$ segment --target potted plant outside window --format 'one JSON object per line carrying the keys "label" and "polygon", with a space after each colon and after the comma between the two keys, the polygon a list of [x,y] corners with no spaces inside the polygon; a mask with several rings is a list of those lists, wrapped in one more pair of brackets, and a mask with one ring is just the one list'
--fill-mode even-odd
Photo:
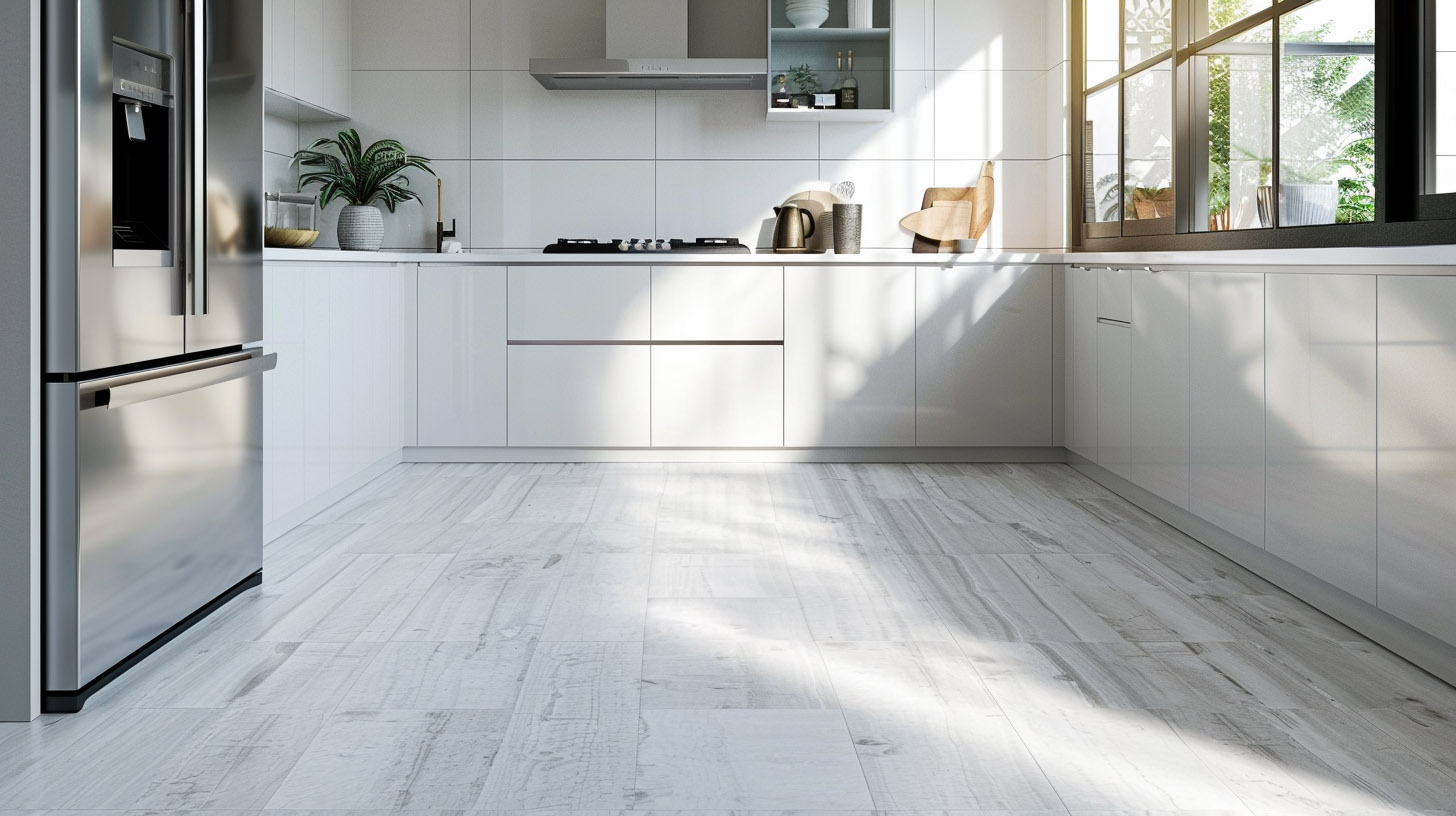
{"label": "potted plant outside window", "polygon": [[[383,243],[383,216],[376,204],[382,204],[393,214],[399,204],[411,200],[420,201],[420,196],[409,188],[409,179],[403,172],[411,167],[434,175],[427,158],[409,154],[399,141],[388,139],[378,140],[364,150],[356,130],[349,129],[339,133],[336,138],[322,138],[294,154],[292,163],[301,167],[318,169],[303,173],[299,180],[300,189],[310,185],[320,185],[319,206],[326,207],[337,198],[347,204],[338,216],[337,235],[340,248],[347,250],[378,251]],[[332,148],[338,153],[322,151],[326,147]]]}

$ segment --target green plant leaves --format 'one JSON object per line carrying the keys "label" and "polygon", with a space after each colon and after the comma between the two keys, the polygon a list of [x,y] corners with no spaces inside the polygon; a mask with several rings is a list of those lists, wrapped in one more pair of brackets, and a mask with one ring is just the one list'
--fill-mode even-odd
{"label": "green plant leaves", "polygon": [[[409,154],[399,140],[383,139],[375,142],[365,149],[356,130],[349,129],[339,132],[336,138],[321,138],[293,155],[292,165],[317,169],[300,175],[300,188],[317,184],[320,188],[319,205],[324,208],[337,199],[352,205],[381,204],[393,213],[398,205],[410,200],[420,201],[419,195],[409,188],[410,181],[404,172],[413,168],[435,175],[428,158]],[[332,148],[334,152],[327,152],[322,148]]]}

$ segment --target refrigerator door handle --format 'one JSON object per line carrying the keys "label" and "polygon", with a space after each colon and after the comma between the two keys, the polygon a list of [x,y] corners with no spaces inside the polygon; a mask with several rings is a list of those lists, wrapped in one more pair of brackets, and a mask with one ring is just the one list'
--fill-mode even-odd
{"label": "refrigerator door handle", "polygon": [[189,392],[273,370],[277,365],[277,354],[263,354],[254,351],[129,375],[95,380],[83,383],[79,389],[79,407],[81,411],[102,408],[119,408]]}
{"label": "refrigerator door handle", "polygon": [[206,10],[206,0],[190,0],[185,21],[187,64],[186,90],[187,112],[185,118],[187,133],[186,143],[188,162],[186,173],[186,202],[188,223],[187,256],[186,270],[191,283],[191,300],[188,312],[193,315],[207,315],[209,310],[206,256],[207,250],[207,173],[206,150],[207,115]]}

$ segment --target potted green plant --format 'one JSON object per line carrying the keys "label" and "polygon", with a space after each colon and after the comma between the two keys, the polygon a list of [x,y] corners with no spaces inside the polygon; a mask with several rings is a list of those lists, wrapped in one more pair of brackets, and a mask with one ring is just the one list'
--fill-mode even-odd
{"label": "potted green plant", "polygon": [[[298,181],[301,188],[311,185],[321,185],[319,204],[324,208],[337,199],[347,203],[339,215],[337,233],[340,249],[378,251],[383,241],[383,217],[376,204],[383,204],[392,214],[399,204],[411,200],[420,201],[420,196],[409,188],[409,179],[403,172],[411,167],[434,175],[427,158],[409,154],[399,141],[384,138],[363,149],[357,133],[353,128],[339,132],[336,138],[322,138],[294,154],[292,163],[301,167],[319,169],[303,173]],[[332,147],[338,153],[322,151],[326,147]]]}

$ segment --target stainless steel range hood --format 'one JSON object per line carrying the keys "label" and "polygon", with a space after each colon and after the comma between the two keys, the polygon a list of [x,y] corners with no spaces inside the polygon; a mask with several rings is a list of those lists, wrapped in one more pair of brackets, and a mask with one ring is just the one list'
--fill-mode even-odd
{"label": "stainless steel range hood", "polygon": [[553,90],[765,90],[767,86],[767,59],[747,58],[692,57],[688,52],[688,0],[606,0],[605,58],[532,58],[528,69],[543,87]]}
{"label": "stainless steel range hood", "polygon": [[543,87],[553,90],[680,90],[703,89],[732,90],[764,90],[767,86],[767,62],[761,59],[530,59],[529,70]]}

